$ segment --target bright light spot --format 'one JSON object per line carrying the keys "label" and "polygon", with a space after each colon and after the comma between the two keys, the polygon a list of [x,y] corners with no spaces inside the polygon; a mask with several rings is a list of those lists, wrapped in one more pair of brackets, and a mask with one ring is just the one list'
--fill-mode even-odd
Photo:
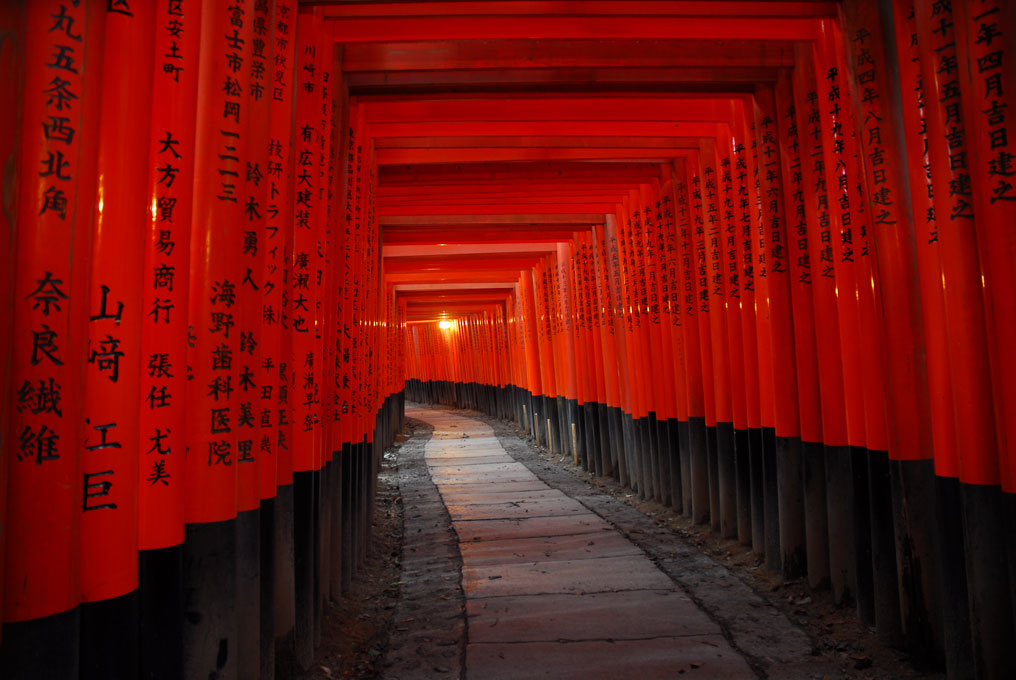
{"label": "bright light spot", "polygon": [[445,330],[447,330],[451,328],[451,322],[446,320],[441,320],[438,325],[440,329]]}

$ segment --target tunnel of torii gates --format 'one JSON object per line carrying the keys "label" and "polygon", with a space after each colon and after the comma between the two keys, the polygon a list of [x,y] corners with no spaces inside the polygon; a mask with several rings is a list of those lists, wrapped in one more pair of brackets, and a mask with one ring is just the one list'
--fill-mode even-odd
{"label": "tunnel of torii gates", "polygon": [[300,2],[293,0],[25,0],[0,3],[3,303],[0,516],[3,678],[256,678],[310,664],[326,602],[348,588],[364,558],[380,454],[402,425],[404,399],[455,404],[514,420],[542,444],[753,547],[769,570],[831,590],[884,640],[955,677],[1013,678],[1016,664],[1016,166],[1007,135],[1016,110],[1016,3],[1004,0],[791,2]]}

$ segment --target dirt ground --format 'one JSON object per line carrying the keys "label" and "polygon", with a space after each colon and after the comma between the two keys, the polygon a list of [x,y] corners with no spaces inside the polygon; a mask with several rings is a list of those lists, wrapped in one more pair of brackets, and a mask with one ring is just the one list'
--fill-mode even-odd
{"label": "dirt ground", "polygon": [[337,603],[330,603],[322,621],[322,642],[311,670],[302,676],[300,680],[351,679],[380,678],[380,662],[391,628],[394,611],[399,600],[403,525],[403,506],[398,485],[397,456],[405,437],[400,434],[394,447],[385,453],[378,482],[371,547],[364,565],[353,579],[350,591]]}
{"label": "dirt ground", "polygon": [[[938,680],[944,674],[919,670],[905,653],[882,645],[872,630],[860,622],[853,610],[836,607],[828,591],[812,592],[805,581],[786,582],[763,567],[760,559],[747,547],[735,541],[719,538],[708,529],[654,502],[645,502],[610,479],[601,479],[573,465],[570,460],[538,448],[537,456],[591,485],[596,490],[643,512],[658,528],[670,532],[723,565],[766,601],[778,608],[812,640],[815,662],[835,665],[841,677],[862,680]],[[405,439],[402,435],[394,448],[386,452],[379,480],[372,548],[365,567],[356,575],[351,592],[326,612],[321,646],[313,668],[302,680],[322,680],[328,678],[382,678],[382,660],[400,596],[401,553],[403,529],[403,506],[398,484],[398,451]],[[474,412],[466,412],[494,426],[499,437],[524,437],[512,426]]]}

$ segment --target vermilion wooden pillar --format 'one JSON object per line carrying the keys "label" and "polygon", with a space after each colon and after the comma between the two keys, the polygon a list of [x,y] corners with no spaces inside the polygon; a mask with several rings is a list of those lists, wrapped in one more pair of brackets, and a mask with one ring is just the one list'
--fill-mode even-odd
{"label": "vermilion wooden pillar", "polygon": [[602,367],[604,378],[604,412],[610,462],[614,478],[624,484],[627,479],[627,469],[619,443],[619,419],[620,399],[616,342],[613,323],[613,297],[611,293],[608,261],[610,254],[605,225],[594,225],[592,234],[593,262],[597,300],[596,324],[602,347]]}
{"label": "vermilion wooden pillar", "polygon": [[678,442],[677,379],[674,372],[674,346],[672,340],[672,324],[671,295],[672,283],[671,262],[673,254],[669,252],[670,240],[675,237],[673,221],[672,200],[667,194],[662,194],[658,180],[649,185],[645,185],[643,191],[643,210],[647,217],[648,223],[646,242],[647,255],[652,264],[652,277],[650,291],[649,319],[663,363],[662,367],[652,365],[652,371],[659,373],[661,384],[660,397],[662,403],[657,413],[661,483],[663,489],[662,502],[674,508],[676,496],[680,495],[679,467],[677,454]]}
{"label": "vermilion wooden pillar", "polygon": [[320,89],[322,85],[320,20],[310,8],[303,8],[296,19],[297,43],[293,75],[296,85],[294,127],[293,249],[291,255],[291,275],[289,279],[291,351],[294,379],[289,397],[292,409],[292,442],[294,481],[294,530],[296,614],[295,629],[295,660],[298,668],[307,669],[313,660],[315,617],[315,552],[316,462],[320,454],[320,353],[316,336],[318,328],[316,320],[321,292],[319,241],[323,233],[319,209],[322,199],[320,189]]}
{"label": "vermilion wooden pillar", "polygon": [[616,215],[607,214],[604,228],[605,255],[603,260],[605,284],[604,291],[609,297],[607,325],[614,344],[614,364],[617,376],[616,385],[617,410],[616,415],[616,443],[620,468],[620,484],[634,488],[638,478],[638,470],[630,455],[631,447],[631,438],[629,418],[631,414],[630,376],[631,370],[628,351],[630,342],[627,332],[626,313],[627,307],[623,282],[622,252]]}
{"label": "vermilion wooden pillar", "polygon": [[[838,54],[839,28],[832,22],[822,22],[825,32],[815,45],[813,58],[817,85],[819,114],[822,122],[822,145],[830,224],[828,244],[822,246],[823,265],[831,267],[835,283],[836,307],[838,316],[848,451],[834,452],[834,457],[844,459],[830,462],[839,470],[841,480],[851,480],[841,494],[849,509],[848,515],[853,521],[853,583],[848,584],[862,619],[870,623],[875,619],[870,547],[870,526],[867,485],[867,458],[865,448],[863,375],[858,314],[856,272],[852,262],[844,260],[843,235],[845,229],[851,229],[852,207],[851,183],[856,175],[848,170],[847,141],[849,125],[848,81]],[[818,236],[821,244],[825,234],[823,229]]]}
{"label": "vermilion wooden pillar", "polygon": [[[850,242],[844,230],[843,256],[852,255],[856,275],[858,312],[864,388],[865,444],[867,449],[869,525],[871,543],[875,612],[880,639],[890,644],[902,644],[896,555],[896,533],[904,530],[885,518],[894,516],[893,490],[888,459],[890,445],[887,418],[887,396],[892,382],[887,379],[890,341],[899,343],[900,335],[894,326],[896,319],[886,319],[880,310],[885,292],[882,285],[883,275],[888,281],[906,271],[903,276],[916,275],[916,263],[900,257],[898,252],[877,264],[872,246],[876,228],[885,230],[885,207],[871,191],[866,192],[863,166],[857,154],[858,140],[853,136],[846,139],[848,172],[856,186],[851,198],[853,217]],[[849,88],[844,100],[849,106],[851,127],[874,130],[876,139],[882,128],[868,115],[866,120],[859,119],[855,104],[866,95]],[[908,381],[914,379],[907,367],[906,355],[902,355],[897,370],[897,390],[901,399],[917,402],[908,391]],[[898,318],[904,328],[913,320],[911,300],[908,298]],[[851,85],[851,60],[839,53],[840,68]],[[902,429],[914,423],[912,415],[909,411],[899,422]],[[883,184],[893,183],[895,193],[900,193],[896,176],[886,180],[879,174]],[[879,250],[885,255],[890,252],[895,244],[888,239]],[[920,340],[919,336],[907,338],[908,347]]]}
{"label": "vermilion wooden pillar", "polygon": [[768,276],[763,202],[766,198],[762,187],[763,159],[759,142],[761,135],[754,99],[746,97],[741,100],[742,110],[735,115],[735,120],[740,117],[740,125],[746,140],[745,158],[747,166],[749,203],[755,216],[750,240],[751,256],[751,277],[754,296],[754,340],[756,348],[760,423],[760,431],[752,458],[754,502],[752,507],[757,509],[761,523],[759,532],[768,568],[776,572],[780,567],[779,509],[776,456],[776,412],[773,364],[774,351],[770,309],[771,299]]}
{"label": "vermilion wooden pillar", "polygon": [[664,164],[661,168],[661,185],[659,190],[660,210],[662,217],[661,230],[665,244],[662,249],[667,282],[662,301],[666,308],[664,319],[669,328],[663,329],[663,343],[668,346],[674,387],[673,421],[670,426],[672,505],[675,511],[688,514],[687,471],[688,394],[684,350],[682,295],[684,287],[681,266],[681,253],[676,212],[673,167]]}
{"label": "vermilion wooden pillar", "polygon": [[797,48],[794,76],[794,102],[797,119],[803,179],[805,183],[804,205],[807,221],[807,254],[810,261],[821,409],[821,430],[824,447],[827,508],[829,532],[829,577],[835,601],[840,604],[852,600],[854,591],[854,559],[853,520],[849,512],[853,502],[850,490],[849,455],[844,402],[843,365],[840,354],[839,316],[837,310],[837,289],[832,242],[835,203],[831,204],[827,178],[829,174],[823,145],[825,127],[821,109],[828,105],[819,96],[811,47]]}
{"label": "vermilion wooden pillar", "polygon": [[650,498],[652,493],[648,442],[644,441],[642,417],[646,402],[646,391],[649,387],[644,379],[643,354],[638,298],[639,292],[638,260],[633,244],[634,238],[634,228],[629,203],[627,198],[616,210],[616,234],[618,249],[619,288],[621,303],[617,320],[624,342],[623,360],[626,370],[621,384],[626,405],[625,428],[625,448],[630,468],[633,489],[638,491],[641,498]]}
{"label": "vermilion wooden pillar", "polygon": [[[291,398],[293,394],[292,330],[292,300],[288,290],[292,268],[293,228],[294,144],[293,128],[297,22],[296,3],[292,0],[276,0],[271,23],[273,31],[273,59],[269,69],[271,103],[267,161],[264,172],[268,189],[262,245],[265,249],[263,284],[261,347],[263,363],[260,373],[260,412],[262,420],[267,410],[268,426],[263,419],[258,449],[262,462],[274,459],[275,478],[269,489],[262,486],[261,497],[275,493],[274,520],[273,600],[275,605],[272,648],[275,656],[263,656],[263,661],[271,660],[271,667],[292,663],[295,619],[295,586],[293,530],[293,458]],[[262,466],[263,480],[272,467]]]}
{"label": "vermilion wooden pillar", "polygon": [[[907,170],[914,227],[914,239],[919,278],[930,414],[928,428],[933,444],[934,468],[924,462],[923,483],[905,478],[903,487],[909,493],[923,490],[923,502],[908,503],[905,510],[908,526],[914,526],[917,538],[911,550],[901,550],[902,565],[914,561],[914,567],[901,568],[901,576],[911,573],[927,573],[920,586],[924,591],[926,617],[922,616],[921,600],[911,600],[911,588],[905,578],[901,581],[901,613],[908,646],[945,659],[947,671],[956,676],[972,666],[969,633],[965,564],[960,558],[947,563],[937,558],[933,541],[935,518],[934,477],[951,478],[950,485],[954,486],[958,477],[958,459],[951,371],[948,358],[938,219],[935,210],[926,111],[927,97],[921,67],[915,14],[913,3],[898,3],[893,7],[897,62],[899,69],[903,133],[907,142]],[[941,513],[942,519],[952,520],[938,528],[941,533],[963,531],[956,513]],[[951,586],[947,591],[941,587],[943,580],[942,570],[948,567],[959,570],[947,579]],[[943,542],[962,544],[962,538],[950,538]]]}
{"label": "vermilion wooden pillar", "polygon": [[791,74],[783,74],[776,85],[777,122],[781,143],[781,168],[784,180],[786,258],[790,276],[790,285],[802,452],[801,473],[805,530],[806,565],[809,584],[814,588],[826,587],[829,576],[829,545],[826,504],[825,456],[822,444],[821,401],[818,375],[815,320],[812,294],[813,276],[808,237],[808,216],[814,217],[814,210],[807,210],[805,196],[809,192],[802,166],[801,138]]}
{"label": "vermilion wooden pillar", "polygon": [[143,282],[138,484],[140,610],[140,676],[147,678],[180,676],[181,672],[184,603],[182,562],[183,556],[185,479],[188,313],[190,278],[189,246],[193,203],[200,11],[196,4],[185,8],[167,5],[156,12],[155,55],[146,212]]}
{"label": "vermilion wooden pillar", "polygon": [[[138,561],[139,395],[142,319],[142,284],[152,279],[144,273],[145,230],[137,228],[150,218],[147,190],[155,10],[150,5],[127,8],[107,7],[98,154],[98,177],[91,257],[88,364],[84,392],[84,443],[80,461],[83,483],[81,531],[82,615],[81,676],[98,678],[137,673]],[[166,277],[156,277],[155,283],[172,285],[173,272]],[[170,168],[166,182],[174,182]]]}
{"label": "vermilion wooden pillar", "polygon": [[700,142],[699,151],[690,153],[688,167],[690,179],[688,186],[692,236],[692,271],[698,316],[699,361],[701,365],[703,402],[705,423],[705,459],[701,467],[701,473],[697,473],[693,459],[692,474],[693,478],[699,474],[705,477],[707,488],[705,503],[708,508],[709,521],[714,531],[719,531],[721,526],[718,470],[717,410],[726,418],[729,405],[728,393],[722,386],[718,387],[712,333],[714,305],[710,299],[710,273],[711,265],[708,247],[709,239],[707,223],[709,212],[710,195],[715,199],[715,164],[708,164]]}
{"label": "vermilion wooden pillar", "polygon": [[[755,304],[755,263],[753,246],[755,239],[758,209],[755,198],[755,177],[749,165],[750,153],[743,102],[735,101],[731,103],[732,178],[736,194],[736,211],[739,227],[735,232],[734,253],[738,268],[731,274],[738,277],[738,310],[740,317],[740,340],[746,413],[747,439],[745,450],[738,449],[739,492],[745,490],[746,502],[750,510],[750,541],[755,553],[763,554],[765,549],[764,504],[762,465],[762,425],[758,341]],[[749,541],[749,535],[741,535],[741,541]]]}
{"label": "vermilion wooden pillar", "polygon": [[236,610],[236,549],[237,478],[239,462],[237,439],[245,384],[239,368],[240,344],[240,293],[246,268],[240,264],[245,218],[245,178],[248,156],[249,84],[253,2],[238,4],[207,2],[202,6],[196,144],[194,206],[191,239],[191,281],[189,315],[193,336],[187,357],[194,378],[188,382],[188,493],[184,504],[187,522],[184,563],[188,610],[201,615],[189,618],[184,640],[184,675],[204,675],[214,671],[226,677],[235,676],[238,654],[221,657],[221,647],[238,650]]}
{"label": "vermilion wooden pillar", "polygon": [[[943,245],[941,260],[949,355],[956,398],[954,408],[966,534],[967,570],[975,668],[986,677],[1012,675],[1016,668],[1003,640],[1013,638],[1014,601],[1005,549],[1011,533],[1005,522],[986,520],[1002,514],[999,461],[1005,457],[1004,439],[998,438],[997,419],[1002,398],[993,389],[991,341],[985,304],[992,299],[984,294],[998,284],[988,279],[986,251],[978,243],[987,230],[981,223],[1004,219],[992,207],[992,201],[975,203],[972,184],[977,180],[983,194],[992,177],[974,173],[976,157],[982,164],[1006,143],[1006,132],[970,134],[983,119],[988,98],[1003,95],[1001,64],[1004,54],[994,43],[989,26],[999,27],[997,6],[981,3],[966,10],[979,18],[970,23],[966,12],[945,8],[949,29],[933,33],[931,13],[924,7],[915,7],[918,40],[922,58],[922,75],[929,93],[939,94],[926,108],[929,145],[939,237]],[[955,58],[956,70],[932,70],[934,62],[926,56],[929,49]],[[874,23],[860,14],[850,16],[858,30]],[[948,213],[942,212],[942,198],[949,200]],[[977,207],[987,207],[987,214],[978,212]],[[974,78],[975,63],[980,75]]]}
{"label": "vermilion wooden pillar", "polygon": [[574,313],[576,303],[571,280],[572,269],[574,265],[575,251],[570,242],[564,242],[557,245],[556,295],[559,309],[559,355],[561,359],[561,370],[564,387],[561,420],[561,439],[564,450],[569,452],[577,463],[580,453],[581,437],[580,404],[585,401],[580,399],[577,371],[581,369],[576,364],[584,358],[584,346],[581,351],[576,348]]}
{"label": "vermilion wooden pillar", "polygon": [[[687,443],[682,439],[683,456],[681,464],[685,511],[697,523],[706,522],[708,515],[708,484],[702,472],[706,457],[705,426],[705,402],[703,390],[703,370],[699,352],[701,315],[695,270],[696,257],[693,215],[689,199],[691,178],[688,168],[690,161],[680,159],[675,163],[674,186],[677,222],[679,266],[682,272],[682,293],[680,297],[684,363],[687,395],[688,430]],[[684,479],[688,479],[687,488],[684,487]]]}
{"label": "vermilion wooden pillar", "polygon": [[722,285],[723,292],[722,320],[716,319],[723,331],[729,381],[730,408],[731,418],[729,432],[730,459],[725,468],[721,468],[721,477],[729,497],[728,503],[733,503],[733,514],[728,520],[733,525],[728,528],[730,536],[736,535],[744,542],[750,542],[751,529],[749,460],[750,444],[747,420],[747,395],[740,309],[742,229],[736,208],[738,197],[735,191],[735,140],[732,135],[724,134],[717,138],[716,145],[717,166],[718,214],[721,225],[716,244],[717,256],[712,262],[714,292]]}
{"label": "vermilion wooden pillar", "polygon": [[269,188],[266,173],[268,164],[271,100],[268,69],[273,60],[270,7],[265,1],[248,5],[251,26],[244,67],[248,73],[245,105],[248,109],[248,151],[242,192],[243,204],[242,240],[236,249],[242,273],[238,288],[238,330],[240,337],[237,357],[240,397],[236,421],[237,437],[237,558],[238,562],[237,589],[250,595],[238,600],[238,673],[240,677],[256,677],[261,670],[263,652],[262,621],[273,617],[270,600],[266,601],[263,580],[270,580],[271,570],[265,568],[262,539],[272,518],[261,513],[262,468],[276,461],[261,448],[261,378],[263,370],[262,301],[267,285],[263,278],[266,251],[262,240],[268,213]]}
{"label": "vermilion wooden pillar", "polygon": [[970,86],[962,89],[966,115],[973,138],[971,171],[975,181],[974,200],[978,214],[985,218],[977,236],[981,265],[985,275],[985,306],[993,378],[995,418],[998,429],[999,453],[1003,511],[1005,516],[1009,572],[1010,598],[1016,621],[1016,541],[1013,537],[1016,524],[1016,447],[1013,443],[1013,417],[1016,412],[1016,398],[1011,379],[1016,372],[1016,363],[1005,349],[1016,334],[1016,308],[1006,290],[1012,281],[1012,271],[1003,264],[1014,251],[1013,235],[1003,229],[1014,213],[1013,170],[1008,166],[1008,126],[997,110],[1003,105],[1013,106],[1013,91],[997,87],[1000,82],[1012,83],[1014,68],[1012,48],[1014,17],[1013,8],[1004,2],[980,3],[961,2],[956,8],[960,71],[961,77],[970,79]]}
{"label": "vermilion wooden pillar", "polygon": [[[14,221],[11,216],[13,210],[5,210],[0,215],[0,249],[5,255],[0,262],[5,270],[0,279],[0,308],[5,310],[0,316],[0,325],[13,330],[13,322],[16,242]],[[24,8],[18,4],[0,7],[0,30],[11,36],[22,35],[20,39],[8,40],[0,52],[0,67],[7,73],[23,73],[25,53],[24,36]],[[6,167],[16,167],[17,159],[19,106],[8,106],[0,115],[0,156]],[[0,645],[2,640],[5,559],[7,482],[10,453],[5,450],[0,454]],[[0,370],[0,433],[7,437],[10,415],[11,373],[13,368],[8,360]],[[12,102],[21,101],[23,84],[19,77],[6,79],[0,91],[0,98]],[[13,333],[0,334],[0,356],[11,357]]]}
{"label": "vermilion wooden pillar", "polygon": [[7,433],[4,460],[7,481],[4,584],[4,632],[0,663],[12,678],[35,678],[50,673],[76,678],[79,669],[80,527],[83,497],[78,447],[84,435],[82,395],[87,357],[88,288],[89,260],[73,254],[90,252],[95,204],[97,137],[105,12],[100,3],[41,2],[23,6],[24,68],[16,160],[16,229],[14,233],[13,332],[11,342],[10,398],[5,397]]}
{"label": "vermilion wooden pillar", "polygon": [[[760,249],[761,260],[758,274],[767,280],[764,287],[768,295],[769,331],[771,335],[773,391],[776,437],[776,470],[779,505],[779,540],[781,569],[786,576],[803,576],[805,565],[803,500],[801,486],[800,424],[797,379],[787,243],[787,227],[783,199],[785,181],[780,164],[780,117],[772,89],[758,89],[755,95],[755,119],[764,243]],[[772,488],[767,482],[767,492]]]}
{"label": "vermilion wooden pillar", "polygon": [[718,492],[717,505],[719,516],[714,522],[718,522],[721,534],[727,537],[735,537],[737,529],[736,502],[736,488],[734,482],[734,450],[732,398],[729,345],[727,323],[727,282],[723,267],[726,220],[722,211],[723,191],[723,169],[720,163],[716,140],[701,140],[699,158],[703,180],[701,189],[704,215],[706,268],[712,361],[716,407],[715,462],[710,461],[711,470],[716,479],[713,485]]}

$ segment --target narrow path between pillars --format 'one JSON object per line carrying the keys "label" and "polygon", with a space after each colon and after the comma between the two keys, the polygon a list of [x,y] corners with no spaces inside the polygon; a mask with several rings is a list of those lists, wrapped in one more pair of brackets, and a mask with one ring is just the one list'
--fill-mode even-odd
{"label": "narrow path between pillars", "polygon": [[[422,457],[452,522],[462,560],[461,582],[466,611],[464,666],[461,676],[472,680],[510,678],[671,678],[693,674],[689,677],[756,678],[746,660],[725,640],[720,627],[640,549],[594,512],[559,490],[551,488],[506,451],[489,425],[452,411],[412,407],[405,414],[434,427]],[[455,674],[455,659],[442,666],[416,669],[416,678],[435,673]],[[407,516],[419,507],[406,497]],[[407,538],[414,533],[407,525]]]}

